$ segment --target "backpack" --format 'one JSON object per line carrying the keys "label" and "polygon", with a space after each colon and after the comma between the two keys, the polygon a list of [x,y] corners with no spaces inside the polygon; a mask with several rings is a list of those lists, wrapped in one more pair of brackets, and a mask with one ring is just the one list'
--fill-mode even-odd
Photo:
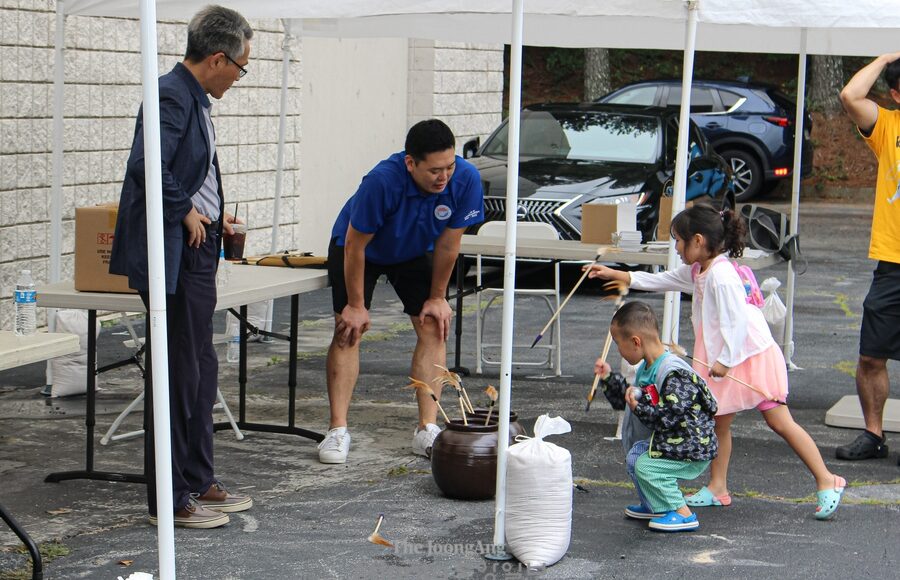
{"label": "backpack", "polygon": [[757,307],[762,308],[765,303],[763,296],[753,272],[749,266],[739,264],[735,261],[731,262],[743,284],[746,294],[747,303],[752,304]]}
{"label": "backpack", "polygon": [[[735,260],[730,261],[743,285],[746,295],[746,299],[747,303],[762,308],[765,303],[763,296],[753,272],[749,266],[738,264]],[[700,263],[694,263],[691,269],[691,274],[692,280],[695,279],[700,269]]]}

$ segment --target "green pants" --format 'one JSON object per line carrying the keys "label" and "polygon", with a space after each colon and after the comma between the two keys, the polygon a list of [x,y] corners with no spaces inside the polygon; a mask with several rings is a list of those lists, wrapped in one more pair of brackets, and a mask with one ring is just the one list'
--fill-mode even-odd
{"label": "green pants", "polygon": [[661,458],[652,458],[646,452],[637,459],[635,466],[635,474],[641,491],[649,502],[649,507],[656,513],[665,513],[676,510],[685,505],[684,497],[678,486],[677,480],[692,480],[703,474],[711,461],[684,461]]}

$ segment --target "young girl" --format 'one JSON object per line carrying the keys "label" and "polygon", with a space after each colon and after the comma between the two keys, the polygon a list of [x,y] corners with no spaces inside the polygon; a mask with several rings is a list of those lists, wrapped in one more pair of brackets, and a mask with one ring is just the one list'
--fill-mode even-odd
{"label": "young girl", "polygon": [[[815,477],[818,491],[815,518],[827,519],[836,511],[847,481],[828,470],[815,443],[806,431],[794,421],[787,407],[768,399],[786,400],[788,385],[786,364],[781,351],[773,339],[760,309],[748,303],[742,281],[726,256],[741,257],[743,250],[743,237],[746,227],[742,219],[731,210],[719,211],[707,205],[696,205],[679,213],[672,222],[671,232],[676,241],[676,249],[684,264],[674,270],[656,274],[618,271],[601,265],[594,265],[588,277],[624,281],[633,289],[656,291],[680,291],[692,294],[692,323],[695,336],[694,369],[706,380],[718,403],[715,431],[719,441],[718,457],[712,461],[710,483],[688,499],[687,504],[693,507],[730,505],[732,500],[727,487],[727,473],[732,446],[730,427],[736,412],[753,408],[759,409],[770,428],[787,442]],[[724,378],[727,373],[769,393],[769,399],[733,380]],[[695,361],[709,362],[713,368],[708,368]]]}

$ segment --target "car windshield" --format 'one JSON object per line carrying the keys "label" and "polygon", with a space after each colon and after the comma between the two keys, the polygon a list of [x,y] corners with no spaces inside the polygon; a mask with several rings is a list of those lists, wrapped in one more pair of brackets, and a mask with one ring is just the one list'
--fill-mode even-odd
{"label": "car windshield", "polygon": [[[599,160],[650,163],[657,159],[660,139],[659,123],[657,118],[625,114],[585,111],[523,111],[521,124],[520,157],[525,158],[548,158],[593,161]],[[484,155],[505,157],[508,153],[508,124],[504,124],[496,134],[485,144]]]}

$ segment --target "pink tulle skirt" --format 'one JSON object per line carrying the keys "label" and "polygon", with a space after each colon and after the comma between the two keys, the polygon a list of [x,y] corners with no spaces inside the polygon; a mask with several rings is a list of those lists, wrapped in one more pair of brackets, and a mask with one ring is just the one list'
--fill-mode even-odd
{"label": "pink tulle skirt", "polygon": [[[755,408],[765,411],[778,404],[769,402],[767,398],[742,384],[727,378],[711,378],[707,367],[696,362],[698,360],[714,363],[707,356],[701,328],[695,328],[695,336],[694,357],[693,368],[707,383],[718,404],[718,415],[725,415]],[[749,358],[730,370],[729,374],[748,383],[782,401],[786,401],[788,390],[788,381],[786,364],[782,352],[776,343],[767,349]]]}

